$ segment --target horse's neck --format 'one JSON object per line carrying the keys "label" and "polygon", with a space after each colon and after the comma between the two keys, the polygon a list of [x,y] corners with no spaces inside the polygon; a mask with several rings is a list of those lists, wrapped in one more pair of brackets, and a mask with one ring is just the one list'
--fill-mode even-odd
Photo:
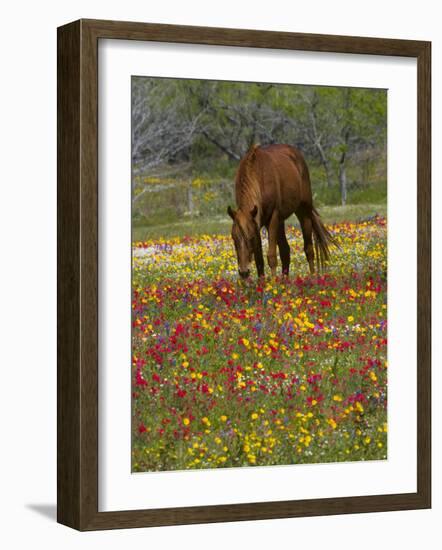
{"label": "horse's neck", "polygon": [[260,188],[257,180],[248,180],[247,182],[243,182],[240,187],[240,191],[237,196],[237,204],[239,208],[245,212],[252,210],[255,205],[259,211],[258,212],[255,218],[259,228],[261,228],[262,212],[262,197]]}

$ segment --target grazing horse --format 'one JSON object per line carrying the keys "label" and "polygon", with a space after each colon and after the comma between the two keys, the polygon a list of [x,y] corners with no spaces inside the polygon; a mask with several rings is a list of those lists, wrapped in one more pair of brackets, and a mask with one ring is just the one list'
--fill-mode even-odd
{"label": "grazing horse", "polygon": [[315,251],[317,267],[321,268],[329,258],[329,245],[337,243],[325,227],[317,211],[313,206],[310,179],[307,165],[301,152],[293,146],[280,144],[264,146],[254,145],[241,160],[236,176],[235,185],[236,211],[229,206],[227,211],[233,221],[232,236],[236,251],[240,277],[246,279],[250,274],[250,263],[254,257],[259,278],[264,275],[264,264],[260,229],[266,227],[268,234],[268,252],[267,257],[272,276],[276,275],[277,260],[276,248],[278,245],[282,268],[282,273],[288,276],[290,260],[290,249],[285,232],[285,220],[295,213],[300,223],[304,242],[304,249],[311,273],[315,273]]}

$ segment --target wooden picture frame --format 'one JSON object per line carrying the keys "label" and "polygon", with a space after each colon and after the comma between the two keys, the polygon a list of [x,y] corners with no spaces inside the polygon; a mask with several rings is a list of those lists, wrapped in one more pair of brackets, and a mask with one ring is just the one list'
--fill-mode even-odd
{"label": "wooden picture frame", "polygon": [[[338,514],[426,508],[431,507],[431,418],[430,342],[431,284],[430,278],[431,90],[431,46],[430,42],[322,35],[92,20],[80,20],[58,28],[58,374],[58,437],[57,474],[58,522],[82,531],[91,530]],[[418,75],[418,193],[417,197],[418,231],[417,262],[418,267],[417,376],[417,493],[411,493],[222,505],[106,512],[98,512],[98,160],[98,43],[100,39],[131,40],[341,53],[412,57],[417,59]]]}

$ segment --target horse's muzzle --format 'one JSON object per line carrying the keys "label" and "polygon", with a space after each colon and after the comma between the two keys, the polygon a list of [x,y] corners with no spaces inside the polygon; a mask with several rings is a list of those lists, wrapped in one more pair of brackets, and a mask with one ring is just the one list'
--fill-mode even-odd
{"label": "horse's muzzle", "polygon": [[247,279],[250,275],[250,270],[244,271],[240,271],[239,269],[239,274],[242,279]]}

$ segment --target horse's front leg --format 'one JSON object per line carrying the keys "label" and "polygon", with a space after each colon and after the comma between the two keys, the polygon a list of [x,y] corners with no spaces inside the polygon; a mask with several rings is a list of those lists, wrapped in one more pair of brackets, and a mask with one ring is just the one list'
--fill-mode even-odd
{"label": "horse's front leg", "polygon": [[278,212],[274,209],[268,228],[268,242],[269,240],[267,257],[269,266],[271,270],[272,277],[276,277],[277,257],[276,249],[277,245],[278,237],[279,219]]}
{"label": "horse's front leg", "polygon": [[258,231],[258,235],[256,237],[256,243],[254,253],[255,262],[257,270],[258,276],[259,277],[263,277],[264,275],[264,263],[262,247],[262,243],[260,234]]}

